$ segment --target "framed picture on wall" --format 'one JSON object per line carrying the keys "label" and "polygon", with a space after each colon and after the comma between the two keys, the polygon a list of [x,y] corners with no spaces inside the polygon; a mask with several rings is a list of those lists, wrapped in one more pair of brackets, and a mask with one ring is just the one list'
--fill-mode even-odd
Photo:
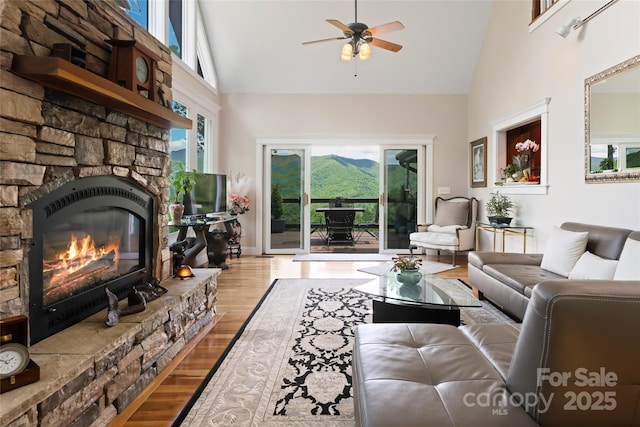
{"label": "framed picture on wall", "polygon": [[469,152],[470,158],[470,183],[471,187],[487,187],[487,155],[486,151],[487,147],[487,138],[483,136],[483,138],[470,142],[470,148]]}

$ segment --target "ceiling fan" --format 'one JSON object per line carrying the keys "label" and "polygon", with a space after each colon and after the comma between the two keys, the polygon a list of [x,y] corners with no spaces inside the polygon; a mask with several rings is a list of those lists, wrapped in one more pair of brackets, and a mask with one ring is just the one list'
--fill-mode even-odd
{"label": "ceiling fan", "polygon": [[305,42],[301,43],[305,45],[336,40],[347,40],[342,49],[341,56],[341,60],[348,62],[354,57],[359,56],[359,60],[365,60],[369,58],[371,51],[370,45],[394,52],[398,52],[403,46],[373,37],[381,34],[399,30],[404,28],[403,24],[397,21],[370,28],[365,24],[357,21],[357,0],[354,0],[355,6],[355,22],[346,25],[339,21],[334,19],[325,20],[339,29],[343,32],[343,37],[337,37]]}

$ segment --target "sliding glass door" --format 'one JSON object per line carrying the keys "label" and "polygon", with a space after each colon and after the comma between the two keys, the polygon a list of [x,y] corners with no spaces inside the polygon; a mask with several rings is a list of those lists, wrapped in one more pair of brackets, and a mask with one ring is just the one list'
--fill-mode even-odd
{"label": "sliding glass door", "polygon": [[[263,208],[260,217],[263,229],[261,241],[265,254],[300,254],[328,250],[326,242],[317,236],[324,231],[324,216],[315,211],[320,207],[327,208],[333,199],[344,198],[357,209],[354,231],[355,244],[345,246],[345,251],[358,252],[358,241],[367,242],[362,249],[364,253],[374,251],[382,253],[408,253],[409,234],[417,229],[417,224],[430,219],[428,201],[432,199],[430,164],[433,138],[377,141],[346,140],[341,144],[334,142],[322,144],[315,140],[307,144],[300,140],[295,143],[284,140],[261,140],[260,147],[263,159],[261,170],[264,181],[262,190]],[[340,252],[340,244],[330,247],[330,252]],[[311,240],[312,218],[316,233]],[[311,242],[325,246],[311,248]],[[313,199],[309,196],[313,187]]]}
{"label": "sliding glass door", "polygon": [[308,230],[309,204],[308,200],[309,186],[309,162],[308,149],[304,147],[287,146],[283,147],[266,146],[264,154],[265,162],[265,182],[264,193],[266,210],[264,214],[266,247],[266,253],[308,253],[310,238]]}
{"label": "sliding glass door", "polygon": [[381,217],[380,238],[380,248],[381,252],[407,253],[409,245],[409,233],[416,231],[418,220],[423,214],[424,196],[425,192],[424,185],[424,147],[418,146],[416,147],[384,147],[381,152],[381,196],[383,208]]}

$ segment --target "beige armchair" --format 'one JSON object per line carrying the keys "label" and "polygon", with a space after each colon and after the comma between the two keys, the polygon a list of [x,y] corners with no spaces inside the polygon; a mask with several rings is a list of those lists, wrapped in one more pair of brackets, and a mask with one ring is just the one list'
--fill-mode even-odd
{"label": "beige armchair", "polygon": [[475,222],[478,210],[478,200],[474,198],[460,197],[455,197],[448,199],[437,197],[435,201],[435,218],[434,223],[427,226],[426,231],[422,230],[409,234],[410,244],[409,248],[412,254],[414,249],[421,248],[437,250],[438,256],[441,250],[452,251],[452,265],[455,266],[456,252],[475,250]]}

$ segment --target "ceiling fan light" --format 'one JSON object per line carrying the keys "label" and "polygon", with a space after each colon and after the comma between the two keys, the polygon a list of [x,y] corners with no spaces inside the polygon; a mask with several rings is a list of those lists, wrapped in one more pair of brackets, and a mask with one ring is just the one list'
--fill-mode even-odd
{"label": "ceiling fan light", "polygon": [[359,57],[361,61],[365,61],[369,58],[371,53],[371,49],[368,43],[362,43],[359,50]]}
{"label": "ceiling fan light", "polygon": [[340,59],[345,62],[350,62],[353,52],[353,47],[351,43],[345,43],[345,44],[342,49],[341,53],[341,57]]}

